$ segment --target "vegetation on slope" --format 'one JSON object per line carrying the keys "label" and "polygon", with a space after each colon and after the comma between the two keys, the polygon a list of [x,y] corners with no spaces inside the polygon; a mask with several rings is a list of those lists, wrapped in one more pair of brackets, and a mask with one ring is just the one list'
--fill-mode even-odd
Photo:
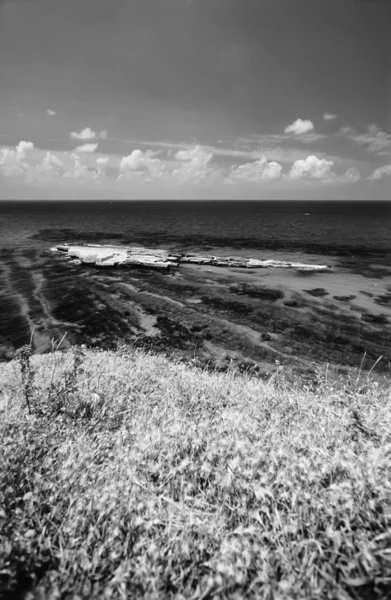
{"label": "vegetation on slope", "polygon": [[391,585],[391,409],[390,392],[373,384],[348,385],[341,392],[324,382],[314,391],[275,380],[268,383],[232,372],[211,374],[140,351],[106,352],[77,350],[32,357],[25,347],[17,361],[0,365],[0,506],[0,594],[4,598],[149,598],[206,599],[218,598],[313,599],[388,598]]}

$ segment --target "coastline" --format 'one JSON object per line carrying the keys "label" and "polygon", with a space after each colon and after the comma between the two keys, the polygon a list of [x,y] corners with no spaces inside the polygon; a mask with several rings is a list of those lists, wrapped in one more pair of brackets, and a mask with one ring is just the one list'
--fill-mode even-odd
{"label": "coastline", "polygon": [[[383,376],[390,376],[391,348],[391,308],[390,303],[391,273],[379,256],[361,261],[349,255],[335,256],[297,252],[248,249],[240,254],[254,260],[270,260],[304,264],[326,264],[332,268],[324,272],[301,272],[292,268],[245,268],[225,262],[225,257],[239,255],[233,247],[202,245],[201,254],[221,257],[220,267],[213,264],[177,264],[171,272],[145,269],[141,265],[97,267],[93,264],[81,264],[77,257],[67,260],[63,253],[52,253],[48,242],[33,240],[31,249],[2,250],[2,281],[7,283],[9,309],[25,344],[34,326],[38,353],[49,350],[53,338],[59,340],[66,334],[63,347],[78,344],[111,349],[120,344],[128,344],[152,349],[214,369],[226,370],[232,363],[240,370],[250,370],[261,377],[268,377],[282,366],[288,378],[314,379],[316,371],[328,364],[335,375],[361,366],[365,354],[364,368],[371,369],[379,357],[384,356],[375,369]],[[157,242],[151,250],[159,257],[196,253],[195,245],[185,248],[178,243],[158,247]],[[29,324],[20,311],[21,301],[29,313]],[[118,240],[105,240],[103,244],[118,247]],[[12,349],[9,345],[2,358],[12,358]],[[90,242],[87,237],[84,248],[92,249],[97,242]],[[72,241],[64,235],[60,245]]]}

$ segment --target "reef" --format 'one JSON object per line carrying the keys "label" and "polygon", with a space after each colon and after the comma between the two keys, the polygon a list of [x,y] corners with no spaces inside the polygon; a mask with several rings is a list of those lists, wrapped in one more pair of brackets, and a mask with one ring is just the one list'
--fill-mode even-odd
{"label": "reef", "polygon": [[205,265],[223,267],[252,269],[259,268],[288,268],[295,269],[300,272],[322,272],[332,270],[331,266],[315,264],[305,264],[297,262],[269,259],[258,259],[241,257],[204,255],[192,253],[174,253],[161,249],[154,249],[137,246],[124,246],[89,244],[70,245],[64,244],[53,247],[52,251],[61,253],[65,255],[76,264],[90,264],[102,267],[133,266],[167,270],[173,267],[177,267],[181,264]]}

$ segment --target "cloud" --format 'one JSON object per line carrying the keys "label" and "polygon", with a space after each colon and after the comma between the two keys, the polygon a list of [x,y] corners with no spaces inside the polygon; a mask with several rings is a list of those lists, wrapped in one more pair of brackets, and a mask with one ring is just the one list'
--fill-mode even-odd
{"label": "cloud", "polygon": [[80,156],[75,153],[61,152],[61,159],[50,151],[46,151],[36,148],[32,142],[21,141],[15,148],[6,148],[0,149],[0,173],[8,177],[13,178],[26,183],[38,185],[62,180],[63,178],[67,179],[92,180],[102,178],[108,172],[108,159],[101,157],[93,163],[86,158],[91,166],[83,163]]}
{"label": "cloud", "polygon": [[71,132],[70,137],[74,139],[83,140],[89,140],[96,139],[97,135],[97,133],[88,127],[84,129],[79,133],[75,132]]}
{"label": "cloud", "polygon": [[[291,165],[294,161],[308,156],[308,150],[302,145],[323,139],[327,136],[313,132],[302,134],[299,138],[294,138],[290,135],[278,134],[255,134],[244,137],[237,138],[228,147],[228,142],[218,140],[215,146],[207,145],[202,145],[203,152],[209,154],[213,157],[232,158],[232,163],[236,159],[252,161],[258,160],[264,156],[270,161],[275,161],[285,164]],[[177,160],[181,160],[181,157],[190,157],[189,152],[194,151],[194,144],[188,144],[181,142],[158,141],[129,139],[125,142],[142,146],[163,149],[167,149],[167,157],[170,158],[178,154],[178,150],[187,151],[178,155]],[[318,156],[327,156],[322,152],[318,152]],[[298,142],[292,147],[292,141]]]}
{"label": "cloud", "polygon": [[88,127],[79,132],[80,133],[75,132],[71,132],[69,136],[73,139],[81,140],[85,141],[97,139],[106,139],[107,137],[107,132],[106,130],[102,130],[102,131],[98,133],[92,130],[92,129]]}
{"label": "cloud", "polygon": [[372,181],[380,180],[384,177],[390,175],[391,175],[391,164],[387,165],[384,165],[378,168],[370,175],[368,179]]}
{"label": "cloud", "polygon": [[109,166],[109,158],[107,157],[100,157],[96,159],[97,170],[99,174],[106,174],[108,170]]}
{"label": "cloud", "polygon": [[56,116],[56,112],[50,109],[47,109],[47,115],[51,117]]}
{"label": "cloud", "polygon": [[87,153],[91,153],[95,152],[98,147],[98,143],[87,143],[76,147],[74,151],[75,152]]}
{"label": "cloud", "polygon": [[298,160],[293,164],[289,173],[289,178],[295,180],[304,178],[309,179],[317,179],[319,180],[327,178],[331,174],[331,169],[334,164],[333,160],[321,159],[313,155],[309,155],[305,160]]}
{"label": "cloud", "polygon": [[[332,170],[334,164],[342,165],[328,157],[310,155],[283,165],[277,161],[268,159],[267,155],[239,164],[221,166],[213,162],[214,155],[209,146],[195,145],[178,149],[172,157],[164,159],[156,156],[154,151],[137,149],[126,156],[113,155],[109,157],[95,156],[90,152],[53,152],[36,148],[32,142],[21,141],[15,148],[3,147],[0,151],[0,174],[5,176],[11,185],[22,183],[48,190],[55,184],[59,194],[71,189],[83,189],[85,193],[103,194],[105,189],[109,194],[137,195],[139,189],[156,197],[160,194],[165,197],[198,196],[198,190],[204,189],[203,196],[207,196],[209,190],[211,196],[227,197],[233,194],[238,197],[259,193],[263,190],[279,190],[293,192],[307,186],[340,185],[353,185],[362,179],[357,167],[350,167],[340,176]],[[372,173],[371,180],[380,179],[387,174],[391,174],[391,166],[383,166]],[[95,146],[96,142],[83,145]]]}
{"label": "cloud", "polygon": [[197,144],[187,149],[182,149],[175,153],[174,157],[176,161],[183,163],[178,168],[174,168],[171,174],[178,183],[188,181],[195,183],[201,182],[211,176],[215,177],[217,173],[217,169],[209,168],[209,164],[213,158],[213,153],[210,149]]}
{"label": "cloud", "polygon": [[337,115],[332,113],[326,112],[323,115],[323,119],[327,121],[331,121],[336,119],[337,117]]}
{"label": "cloud", "polygon": [[213,153],[208,149],[198,144],[194,146],[184,150],[179,150],[175,155],[175,159],[179,161],[183,161],[188,163],[188,165],[193,166],[207,165],[211,161],[213,157]]}
{"label": "cloud", "polygon": [[268,162],[267,158],[263,156],[263,157],[256,161],[238,166],[232,169],[227,182],[238,181],[259,182],[267,180],[275,180],[281,178],[282,169],[282,165],[274,161]]}
{"label": "cloud", "polygon": [[56,172],[59,173],[64,171],[64,163],[61,161],[54,155],[49,151],[48,151],[42,161],[42,162],[37,165],[37,171],[48,173]]}
{"label": "cloud", "polygon": [[139,149],[134,149],[131,154],[122,158],[120,164],[119,169],[121,172],[130,171],[139,171],[148,170],[151,164],[159,162],[159,159],[151,158],[150,154]]}
{"label": "cloud", "polygon": [[370,124],[364,133],[357,133],[352,127],[343,127],[340,131],[340,135],[358,145],[362,146],[366,146],[366,151],[371,154],[386,155],[391,153],[391,135],[383,131],[374,124]]}
{"label": "cloud", "polygon": [[319,181],[319,183],[332,185],[343,184],[354,184],[361,180],[361,174],[357,167],[350,167],[341,175],[337,175],[332,169],[334,161],[325,159],[321,159],[313,155],[309,155],[305,160],[297,160],[292,166],[287,178],[288,180],[305,181]]}
{"label": "cloud", "polygon": [[347,136],[354,135],[356,135],[355,129],[350,126],[344,126],[340,128],[340,133]]}
{"label": "cloud", "polygon": [[7,175],[11,175],[16,173],[25,171],[28,167],[28,163],[25,162],[29,155],[33,155],[35,148],[33,142],[20,141],[18,145],[14,149],[8,148],[3,148],[0,152],[0,164],[2,167],[3,174]]}
{"label": "cloud", "polygon": [[165,164],[157,158],[153,158],[154,153],[150,151],[143,151],[139,149],[135,149],[131,154],[122,158],[119,165],[119,175],[118,179],[137,177],[144,175],[148,179],[154,179],[162,176],[165,171]]}
{"label": "cloud", "polygon": [[72,154],[73,163],[72,168],[68,168],[68,169],[64,174],[64,178],[79,179],[85,179],[94,177],[94,172],[87,167],[87,166],[82,163],[80,157],[75,153]]}
{"label": "cloud", "polygon": [[287,134],[301,135],[310,131],[314,130],[314,124],[309,120],[303,120],[300,118],[294,122],[290,125],[285,128],[284,132]]}
{"label": "cloud", "polygon": [[339,182],[344,183],[355,183],[361,180],[361,175],[357,167],[350,167],[341,177],[337,178]]}

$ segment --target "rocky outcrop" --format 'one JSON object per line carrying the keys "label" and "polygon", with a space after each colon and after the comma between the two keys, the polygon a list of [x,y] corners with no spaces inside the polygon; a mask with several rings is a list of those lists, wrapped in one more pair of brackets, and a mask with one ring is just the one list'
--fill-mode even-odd
{"label": "rocky outcrop", "polygon": [[124,265],[160,269],[168,269],[172,267],[177,267],[181,264],[208,265],[217,267],[256,268],[291,268],[301,271],[313,272],[328,271],[332,269],[326,265],[306,264],[295,262],[270,259],[263,260],[259,259],[238,257],[219,257],[188,253],[184,254],[172,254],[166,250],[127,246],[81,244],[77,245],[58,245],[51,250],[67,255],[73,261],[80,261],[80,263],[92,264],[102,267],[110,267]]}

